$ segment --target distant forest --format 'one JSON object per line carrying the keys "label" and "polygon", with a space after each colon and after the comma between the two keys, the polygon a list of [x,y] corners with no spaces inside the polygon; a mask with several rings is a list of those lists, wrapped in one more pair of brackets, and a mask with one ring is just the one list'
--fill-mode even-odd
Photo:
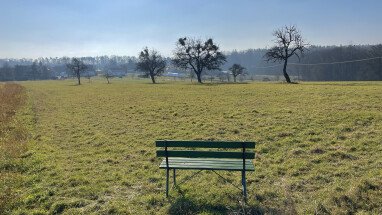
{"label": "distant forest", "polygon": [[[288,71],[295,79],[307,81],[361,81],[382,80],[382,44],[377,45],[360,45],[338,46],[311,46],[308,51],[300,61],[296,58],[292,58],[289,62]],[[34,80],[54,79],[71,76],[65,65],[70,62],[70,58],[66,57],[60,58],[18,59],[0,59],[0,81],[11,81]],[[266,62],[264,56],[268,49],[251,49],[243,51],[232,51],[226,53],[227,61],[221,69],[226,72],[234,63],[238,63],[246,68],[248,77],[259,75],[282,76],[282,66],[276,62]],[[117,76],[122,76],[130,74],[140,74],[135,70],[137,58],[128,56],[99,56],[95,57],[84,57],[80,58],[85,64],[89,65],[88,70],[82,76],[94,76],[101,73],[106,70],[112,71]],[[180,71],[173,67],[170,63],[171,59],[167,57],[168,64],[167,73],[177,73],[182,75],[182,77],[189,77],[190,72]],[[215,71],[210,71],[207,75],[219,77],[222,73]],[[357,61],[361,59],[367,59],[365,60]]]}

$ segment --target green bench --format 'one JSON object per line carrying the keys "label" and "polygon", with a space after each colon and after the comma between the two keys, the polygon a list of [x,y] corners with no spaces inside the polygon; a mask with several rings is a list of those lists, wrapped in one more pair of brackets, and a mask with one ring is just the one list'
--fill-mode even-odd
{"label": "green bench", "polygon": [[[215,141],[176,141],[158,140],[156,142],[157,152],[156,150],[157,157],[165,157],[158,168],[162,169],[166,169],[166,197],[168,197],[169,187],[169,173],[172,168],[173,172],[173,178],[174,186],[176,186],[176,169],[191,170],[200,170],[191,177],[197,174],[203,170],[211,170],[226,181],[222,176],[214,170],[237,171],[241,171],[242,175],[242,192],[245,198],[247,197],[246,184],[246,171],[254,171],[254,166],[252,160],[255,156],[253,150],[255,147],[255,142],[241,142],[225,141],[221,142]],[[222,149],[220,150],[216,151],[197,150],[198,148],[211,149]],[[231,151],[235,149],[237,151]]]}

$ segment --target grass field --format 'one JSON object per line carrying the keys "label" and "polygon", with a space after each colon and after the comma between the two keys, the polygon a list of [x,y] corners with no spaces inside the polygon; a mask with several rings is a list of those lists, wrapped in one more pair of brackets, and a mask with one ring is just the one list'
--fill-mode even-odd
{"label": "grass field", "polygon": [[[74,81],[49,81],[21,82],[26,94],[25,101],[13,118],[28,131],[27,149],[13,159],[21,168],[5,168],[5,161],[1,163],[1,173],[18,172],[21,176],[20,182],[11,188],[17,195],[2,213],[27,214],[218,214],[224,213],[241,214],[382,214],[382,82],[306,83],[290,85],[279,83],[217,84],[192,84],[188,82],[167,82],[154,85],[147,81],[125,80],[112,80],[112,84],[105,84],[103,80],[98,80],[78,86],[73,85]],[[255,163],[256,171],[248,174],[248,204],[243,204],[239,190],[224,182],[211,172],[205,172],[171,192],[169,200],[165,198],[165,171],[157,169],[161,160],[155,157],[155,139],[204,140],[245,140],[257,142]],[[240,173],[220,172],[233,183],[240,185]],[[179,179],[191,175],[194,171],[179,171]]]}

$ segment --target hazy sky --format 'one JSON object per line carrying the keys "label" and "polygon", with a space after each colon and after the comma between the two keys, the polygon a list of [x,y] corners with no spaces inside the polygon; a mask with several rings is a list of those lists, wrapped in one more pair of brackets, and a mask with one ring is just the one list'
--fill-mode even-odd
{"label": "hazy sky", "polygon": [[272,45],[272,31],[276,28],[286,25],[295,24],[302,32],[307,41],[312,44],[323,45],[371,44],[382,43],[382,0],[376,0],[133,0],[0,0],[0,58],[23,58],[75,56],[118,55],[136,55],[144,46],[153,47],[165,55],[170,56],[176,41],[179,37],[190,36],[203,38],[212,37],[225,50],[256,48],[262,48]]}

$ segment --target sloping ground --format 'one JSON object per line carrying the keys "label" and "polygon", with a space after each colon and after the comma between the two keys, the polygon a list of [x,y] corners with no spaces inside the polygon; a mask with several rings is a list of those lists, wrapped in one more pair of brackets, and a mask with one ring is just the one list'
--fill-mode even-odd
{"label": "sloping ground", "polygon": [[[154,214],[193,214],[197,213],[212,214],[245,212],[255,214],[329,214],[382,213],[382,83],[373,82],[353,83],[308,83],[293,85],[270,83],[196,85],[185,82],[176,82],[153,85],[138,81],[115,80],[109,85],[96,81],[79,86],[73,86],[70,81],[24,82],[36,114],[34,132],[23,160],[26,166],[25,178],[21,197],[13,213],[86,214]],[[211,172],[206,172],[179,187],[178,191],[171,191],[169,200],[165,198],[165,173],[158,168],[161,160],[155,157],[155,139],[249,140],[257,142],[255,163],[256,171],[248,174],[248,186],[249,200],[247,206],[241,202],[240,191],[224,182]],[[220,172],[233,183],[240,185],[240,173]],[[179,179],[192,175],[193,171],[179,171]]]}

